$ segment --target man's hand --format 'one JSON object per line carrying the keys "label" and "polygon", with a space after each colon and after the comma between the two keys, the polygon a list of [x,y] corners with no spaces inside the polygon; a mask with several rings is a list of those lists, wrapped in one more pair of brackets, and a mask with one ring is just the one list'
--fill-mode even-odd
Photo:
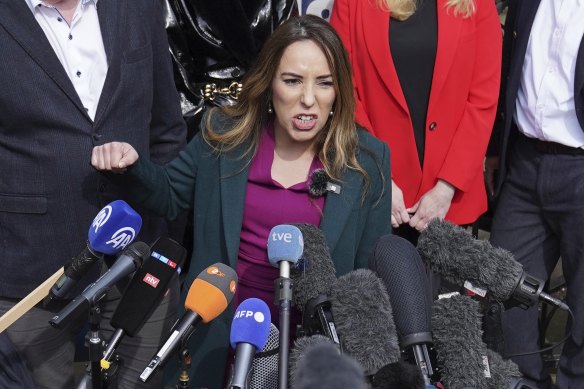
{"label": "man's hand", "polygon": [[134,148],[130,144],[122,142],[111,142],[103,145],[94,147],[91,158],[91,163],[94,168],[101,171],[111,171],[117,173],[121,173],[138,160],[138,154]]}

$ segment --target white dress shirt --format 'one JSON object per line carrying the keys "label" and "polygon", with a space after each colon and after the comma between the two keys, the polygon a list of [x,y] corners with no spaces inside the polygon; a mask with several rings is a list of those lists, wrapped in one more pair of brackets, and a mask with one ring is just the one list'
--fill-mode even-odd
{"label": "white dress shirt", "polygon": [[80,0],[76,9],[70,26],[57,9],[41,0],[25,0],[33,13],[35,18],[45,34],[54,51],[70,79],[88,114],[93,121],[108,69],[107,59],[103,43],[97,10],[97,0]]}
{"label": "white dress shirt", "polygon": [[541,0],[531,31],[522,71],[522,76],[517,98],[515,119],[521,132],[530,137],[555,142],[574,147],[584,147],[584,133],[578,122],[575,110],[574,92],[575,67],[579,47],[584,35],[584,0]]}

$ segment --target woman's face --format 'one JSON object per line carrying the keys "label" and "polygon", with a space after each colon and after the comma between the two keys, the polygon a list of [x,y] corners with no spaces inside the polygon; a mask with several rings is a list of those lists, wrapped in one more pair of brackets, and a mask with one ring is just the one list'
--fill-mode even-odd
{"label": "woman's face", "polygon": [[335,100],[336,94],[333,84],[333,78],[325,56],[319,47],[313,42],[309,40],[305,40],[294,43],[285,49],[272,83],[272,102],[275,115],[275,128],[276,140],[284,144],[290,142],[311,144],[327,122]]}

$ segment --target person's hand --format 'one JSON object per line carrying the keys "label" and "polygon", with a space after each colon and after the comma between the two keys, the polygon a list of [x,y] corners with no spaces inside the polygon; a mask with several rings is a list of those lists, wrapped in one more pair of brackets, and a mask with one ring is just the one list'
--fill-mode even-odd
{"label": "person's hand", "polygon": [[444,219],[450,207],[452,199],[455,193],[455,187],[443,180],[438,180],[437,184],[430,190],[424,194],[416,204],[410,208],[407,209],[407,212],[413,214],[409,221],[409,225],[419,231],[423,231],[431,220],[435,218]]}
{"label": "person's hand", "polygon": [[391,223],[392,227],[397,228],[402,224],[410,222],[410,216],[406,210],[405,204],[403,198],[403,193],[400,188],[399,188],[392,179],[392,198],[391,219]]}
{"label": "person's hand", "polygon": [[134,148],[130,144],[122,142],[111,142],[93,148],[91,159],[91,163],[94,168],[101,171],[111,171],[117,173],[121,173],[138,160],[138,154]]}
{"label": "person's hand", "polygon": [[494,177],[495,173],[499,168],[500,160],[499,156],[487,156],[485,160],[485,166],[484,177],[487,193],[491,197],[493,197],[495,193],[495,179]]}

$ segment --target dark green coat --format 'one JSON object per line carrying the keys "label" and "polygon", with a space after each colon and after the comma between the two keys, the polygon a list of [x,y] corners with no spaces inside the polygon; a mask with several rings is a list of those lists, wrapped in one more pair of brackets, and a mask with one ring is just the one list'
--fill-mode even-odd
{"label": "dark green coat", "polygon": [[[246,159],[241,158],[245,144],[227,154],[216,156],[198,133],[176,159],[163,168],[143,159],[130,169],[130,174],[125,176],[125,186],[130,188],[132,197],[153,211],[172,219],[183,209],[192,209],[194,220],[194,244],[189,273],[185,281],[182,302],[189,286],[199,273],[210,264],[221,261],[235,268],[238,252],[249,166]],[[326,237],[339,276],[357,268],[367,267],[368,258],[374,244],[379,237],[390,232],[391,193],[388,146],[363,130],[359,130],[359,144],[358,161],[370,176],[370,184],[366,197],[362,202],[362,187],[364,180],[361,174],[350,170],[346,171],[342,179],[340,195],[328,192],[320,227]],[[197,387],[221,388],[229,338],[230,325],[233,309],[228,308],[225,313],[208,325],[200,325],[189,343],[192,357],[191,381]]]}

